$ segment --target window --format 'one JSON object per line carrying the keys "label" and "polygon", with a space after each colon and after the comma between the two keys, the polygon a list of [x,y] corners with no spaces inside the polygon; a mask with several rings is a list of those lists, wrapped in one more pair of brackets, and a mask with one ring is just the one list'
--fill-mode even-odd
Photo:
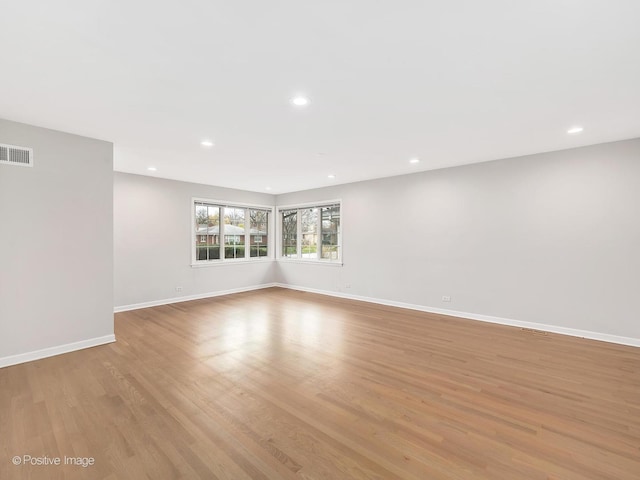
{"label": "window", "polygon": [[269,215],[267,211],[261,210],[249,209],[250,225],[250,257],[268,257],[268,245],[267,241],[268,229],[268,219]]}
{"label": "window", "polygon": [[280,258],[284,258],[314,261],[341,262],[340,202],[332,202],[312,206],[284,207],[278,211],[281,243]]}
{"label": "window", "polygon": [[301,257],[304,258],[316,259],[318,255],[318,208],[300,209],[301,229],[301,238],[302,242],[301,249]]}
{"label": "window", "polygon": [[220,263],[226,260],[244,260],[251,259],[268,258],[270,250],[269,237],[269,222],[272,211],[271,207],[258,206],[227,205],[222,202],[199,200],[194,199],[193,204],[194,223],[193,264],[201,264]]}
{"label": "window", "polygon": [[281,212],[282,224],[282,257],[293,258],[297,258],[297,220],[298,210],[286,210]]}
{"label": "window", "polygon": [[224,258],[228,259],[233,258],[245,258],[245,209],[234,207],[223,207],[224,231]]}
{"label": "window", "polygon": [[219,228],[220,206],[195,203],[195,223],[196,235],[199,235],[201,242],[205,245],[196,245],[196,250],[195,261],[203,261],[216,260],[220,259]]}
{"label": "window", "polygon": [[320,207],[321,215],[321,235],[322,239],[321,244],[322,248],[320,253],[322,259],[333,260],[340,260],[339,252],[340,220],[340,205],[332,205]]}

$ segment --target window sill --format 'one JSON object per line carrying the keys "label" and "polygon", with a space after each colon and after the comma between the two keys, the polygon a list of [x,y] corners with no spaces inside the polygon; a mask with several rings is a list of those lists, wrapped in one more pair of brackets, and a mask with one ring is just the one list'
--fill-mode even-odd
{"label": "window sill", "polygon": [[216,267],[234,265],[259,264],[273,262],[275,259],[268,257],[267,258],[255,259],[245,260],[247,259],[230,259],[222,260],[204,261],[190,264],[192,268],[199,268]]}
{"label": "window sill", "polygon": [[291,259],[287,258],[278,258],[277,260],[278,262],[287,263],[305,264],[316,265],[320,265],[338,267],[343,267],[343,261],[315,260],[307,260],[292,258]]}

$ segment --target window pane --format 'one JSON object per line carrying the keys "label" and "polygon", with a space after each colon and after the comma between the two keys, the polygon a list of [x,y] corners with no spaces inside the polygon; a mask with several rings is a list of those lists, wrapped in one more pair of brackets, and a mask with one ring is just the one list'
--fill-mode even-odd
{"label": "window pane", "polygon": [[249,210],[250,222],[250,257],[266,257],[268,253],[268,212],[264,210]]}
{"label": "window pane", "polygon": [[208,231],[207,240],[208,260],[220,260],[220,238],[219,231],[220,211],[220,207],[214,206],[208,206]]}
{"label": "window pane", "polygon": [[282,257],[292,258],[297,257],[297,210],[285,210],[281,212],[282,218]]}
{"label": "window pane", "polygon": [[196,260],[200,261],[215,260],[220,258],[219,245],[219,207],[210,206],[201,204],[195,204],[196,232]]}
{"label": "window pane", "polygon": [[224,207],[224,237],[225,258],[244,258],[245,254],[245,208]]}
{"label": "window pane", "polygon": [[333,205],[331,206],[322,207],[321,211],[322,227],[322,259],[339,260],[339,254],[340,218],[340,205]]}
{"label": "window pane", "polygon": [[301,216],[302,234],[302,258],[317,258],[318,236],[318,208],[300,209]]}

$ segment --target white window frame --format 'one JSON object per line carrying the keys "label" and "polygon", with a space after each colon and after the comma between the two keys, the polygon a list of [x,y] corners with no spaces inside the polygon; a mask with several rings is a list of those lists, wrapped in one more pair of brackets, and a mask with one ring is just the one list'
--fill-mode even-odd
{"label": "white window frame", "polygon": [[[274,261],[274,254],[276,246],[275,208],[271,205],[250,204],[240,202],[224,201],[206,198],[196,197],[192,197],[190,202],[191,232],[191,266],[195,268],[236,264],[255,263],[261,263]],[[220,250],[222,259],[212,260],[197,260],[196,247],[197,234],[196,231],[196,220],[195,207],[196,203],[205,203],[216,207],[239,208],[245,208],[245,254],[244,258],[232,258],[228,259],[224,258],[224,225],[223,216],[220,217],[219,226]],[[251,226],[250,217],[248,213],[249,209],[258,209],[268,211],[268,227],[267,236],[272,239],[267,246],[267,257],[250,257],[251,236],[250,233]]]}
{"label": "white window frame", "polygon": [[[338,266],[343,266],[343,247],[342,243],[344,220],[344,213],[341,199],[335,199],[318,202],[313,202],[285,205],[280,205],[276,207],[276,253],[275,257],[277,261],[294,263],[315,264]],[[322,217],[320,208],[339,204],[340,212],[340,228],[338,238],[338,259],[334,260],[321,258],[322,250]],[[301,258],[302,244],[302,233],[301,210],[315,208],[319,209],[318,216],[318,220],[317,235],[318,239],[317,258]],[[282,256],[282,217],[281,212],[285,210],[299,210],[296,217],[297,225],[297,248],[298,256],[294,258]]]}

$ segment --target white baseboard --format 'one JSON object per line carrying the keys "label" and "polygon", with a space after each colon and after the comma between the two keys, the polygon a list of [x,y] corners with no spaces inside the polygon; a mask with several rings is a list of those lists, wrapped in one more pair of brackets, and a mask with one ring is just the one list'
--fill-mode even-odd
{"label": "white baseboard", "polygon": [[0,358],[0,368],[7,367],[13,365],[24,363],[74,351],[115,342],[115,335],[112,334],[62,345],[47,348],[39,350],[11,356],[4,357]]}
{"label": "white baseboard", "polygon": [[[504,325],[538,330],[618,344],[640,347],[640,339],[551,325],[537,323],[479,314],[438,308],[395,301],[362,296],[279,283],[268,283],[259,285],[179,297],[115,307],[114,312],[116,313],[145,308],[220,296],[274,287],[279,287],[347,299],[432,313]],[[1,368],[3,359],[0,359]]]}
{"label": "white baseboard", "polygon": [[120,306],[114,307],[114,313],[117,313],[134,310],[164,305],[183,302],[208,298],[256,290],[278,286],[274,283],[268,283],[253,286],[224,290],[193,295],[176,297],[171,298]]}
{"label": "white baseboard", "polygon": [[511,326],[538,330],[572,336],[637,347],[640,347],[640,339],[570,328],[511,319],[458,311],[437,308],[382,299],[322,290],[286,284],[276,283],[274,286],[283,288],[360,301],[432,313]]}

